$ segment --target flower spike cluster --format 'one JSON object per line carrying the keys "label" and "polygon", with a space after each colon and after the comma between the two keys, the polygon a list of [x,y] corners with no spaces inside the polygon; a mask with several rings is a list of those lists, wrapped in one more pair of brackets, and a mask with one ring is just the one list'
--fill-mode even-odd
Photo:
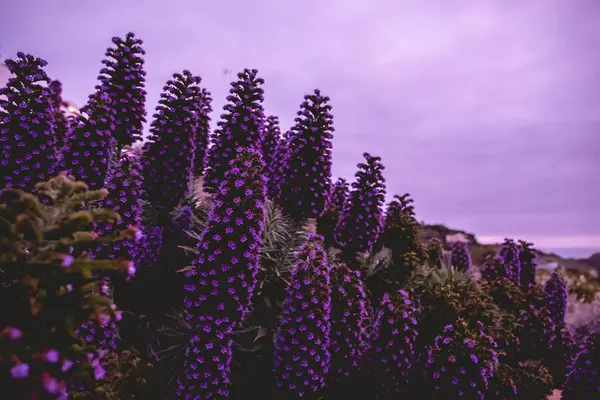
{"label": "flower spike cluster", "polygon": [[520,251],[518,246],[512,239],[505,239],[497,254],[493,259],[489,259],[485,264],[482,270],[483,277],[487,280],[492,280],[504,277],[519,285],[521,272],[520,255]]}
{"label": "flower spike cluster", "polygon": [[574,400],[593,399],[600,398],[600,333],[596,333],[587,340],[582,350],[577,356],[572,370],[567,377],[567,379],[562,391],[562,400]]}
{"label": "flower spike cluster", "polygon": [[494,376],[498,363],[497,345],[493,338],[485,333],[483,324],[479,321],[474,328],[469,327],[468,323],[460,317],[455,324],[445,326],[441,334],[436,337],[433,346],[430,351],[426,367],[427,375],[433,388],[431,399],[450,399],[459,398],[484,400],[488,387],[489,379]]}
{"label": "flower spike cluster", "polygon": [[281,195],[281,191],[280,189],[285,178],[284,174],[283,174],[286,162],[289,156],[291,138],[293,134],[293,130],[290,130],[285,132],[279,140],[274,154],[272,163],[269,167],[268,197],[274,201],[279,202]]}
{"label": "flower spike cluster", "polygon": [[546,300],[546,305],[549,310],[555,324],[558,325],[564,325],[567,305],[567,288],[565,280],[558,271],[554,271],[544,286],[544,296]]}
{"label": "flower spike cluster", "polygon": [[452,245],[451,251],[451,265],[455,268],[460,271],[470,271],[472,265],[471,256],[467,243],[461,242],[457,242]]}
{"label": "flower spike cluster", "polygon": [[375,324],[374,338],[371,350],[369,363],[375,371],[374,377],[377,381],[377,385],[384,398],[392,398],[405,392],[407,388],[409,372],[413,366],[415,354],[414,344],[418,334],[417,330],[416,309],[407,291],[401,290],[393,297],[386,293],[382,296],[382,303]]}
{"label": "flower spike cluster", "polygon": [[356,175],[356,180],[352,185],[353,189],[348,200],[345,205],[341,218],[336,228],[335,239],[350,257],[358,253],[371,251],[378,239],[381,231],[382,209],[385,197],[385,180],[382,173],[384,168],[379,157],[374,157],[367,153],[363,153],[367,163],[360,163]]}
{"label": "flower spike cluster", "polygon": [[193,169],[194,151],[195,147],[194,143],[197,121],[197,114],[196,110],[201,91],[198,85],[201,79],[185,69],[181,74],[177,73],[173,74],[173,79],[167,81],[157,107],[151,127],[149,140],[144,146],[144,152],[141,160],[143,176],[144,200],[156,209],[159,224],[168,220],[171,212],[179,203],[186,193]]}
{"label": "flower spike cluster", "polygon": [[334,237],[335,229],[339,221],[345,203],[349,194],[349,183],[343,178],[339,178],[332,186],[332,192],[326,209],[323,215],[317,219],[317,227],[319,234],[323,235],[324,239],[324,244],[326,248],[333,247],[336,243]]}
{"label": "flower spike cluster", "polygon": [[[281,136],[281,133],[279,125],[279,117],[270,114],[265,121],[262,140],[262,153],[266,166],[271,166],[275,160],[277,148],[278,148]],[[268,176],[270,182],[271,179],[270,170]]]}
{"label": "flower spike cluster", "polygon": [[237,148],[254,148],[259,149],[262,143],[262,135],[264,120],[264,110],[262,105],[264,92],[261,86],[264,84],[264,80],[259,77],[256,69],[246,69],[237,75],[238,80],[231,83],[230,95],[226,98],[228,102],[224,107],[224,112],[221,116],[221,120],[217,123],[218,127],[214,132],[211,139],[212,145],[208,152],[207,161],[203,184],[205,192],[211,193],[218,189],[237,154]]}
{"label": "flower spike cluster", "polygon": [[298,221],[309,218],[316,218],[322,215],[328,202],[331,189],[333,121],[329,96],[323,96],[318,88],[314,93],[305,96],[295,121],[294,134],[290,141],[289,156],[284,166],[280,200],[285,212]]}
{"label": "flower spike cluster", "polygon": [[284,395],[313,400],[318,399],[318,393],[323,389],[330,365],[329,339],[330,335],[331,292],[330,279],[325,253],[322,247],[322,236],[310,234],[305,245],[297,256],[297,264],[292,273],[291,284],[288,289],[276,335],[274,368],[277,385]]}
{"label": "flower spike cluster", "polygon": [[16,59],[9,59],[4,62],[13,76],[8,81],[5,88],[0,89],[0,188],[11,187],[30,191],[38,182],[46,180],[54,174],[56,167],[54,109],[51,99],[52,94],[50,88],[43,86],[51,83],[44,69],[48,62],[30,55],[19,52]]}
{"label": "flower spike cluster", "polygon": [[333,380],[338,380],[345,377],[349,377],[354,373],[358,371],[361,366],[363,356],[368,347],[367,328],[369,321],[369,316],[367,311],[368,299],[359,272],[351,270],[344,264],[338,264],[332,269],[331,276],[332,291],[331,296],[331,332],[330,339],[331,365],[330,372]]}
{"label": "flower spike cluster", "polygon": [[535,260],[536,258],[536,250],[532,246],[534,244],[523,241],[519,241],[519,258],[521,267],[520,282],[521,288],[525,291],[529,290],[533,286],[535,285],[536,267],[537,265]]}
{"label": "flower spike cluster", "polygon": [[69,122],[62,108],[63,107],[62,90],[62,83],[57,80],[52,80],[49,85],[51,92],[51,97],[50,97],[53,108],[54,135],[55,139],[55,145],[57,157],[62,155],[62,151],[67,139],[69,132]]}
{"label": "flower spike cluster", "polygon": [[393,200],[389,203],[383,223],[383,228],[378,243],[375,250],[380,250],[379,246],[384,246],[391,250],[393,260],[395,265],[394,269],[403,269],[400,271],[400,280],[420,265],[420,261],[423,257],[423,250],[419,244],[420,236],[420,223],[416,220],[412,197],[407,193],[401,196],[395,195]]}
{"label": "flower spike cluster", "polygon": [[204,174],[206,153],[208,148],[210,129],[210,114],[212,111],[212,98],[210,92],[203,87],[200,92],[199,100],[197,104],[197,120],[195,134],[195,142],[194,168],[193,172],[194,176],[201,176]]}
{"label": "flower spike cluster", "polygon": [[[113,47],[108,48],[105,53],[106,59],[102,60],[103,67],[98,77],[99,83],[96,87],[96,94],[102,93],[107,95],[110,100],[110,111],[115,121],[115,128],[112,133],[118,150],[142,139],[142,126],[145,121],[145,98],[146,100],[144,63],[143,56],[145,52],[141,46],[144,42],[129,31],[124,38],[116,37],[112,38]],[[93,96],[87,106],[83,107],[82,111],[87,113],[89,106],[94,103]]]}

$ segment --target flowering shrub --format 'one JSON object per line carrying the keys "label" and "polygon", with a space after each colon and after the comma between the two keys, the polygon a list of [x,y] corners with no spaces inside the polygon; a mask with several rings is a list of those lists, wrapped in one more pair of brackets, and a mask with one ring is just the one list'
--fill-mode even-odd
{"label": "flowering shrub", "polygon": [[322,237],[312,234],[297,256],[297,265],[293,272],[276,334],[274,370],[278,387],[284,395],[294,395],[301,398],[318,399],[318,394],[324,387],[330,364],[330,336],[331,290],[329,273],[322,247]]}
{"label": "flowering shrub", "polygon": [[577,356],[572,369],[567,378],[562,391],[562,400],[574,400],[598,398],[600,394],[600,334],[596,333],[589,338]]}
{"label": "flowering shrub", "polygon": [[9,79],[5,88],[0,89],[0,188],[13,187],[25,190],[32,190],[37,183],[46,180],[53,175],[57,164],[55,145],[56,141],[54,120],[55,112],[52,101],[52,90],[45,86],[51,82],[43,68],[48,64],[44,60],[19,52],[16,59],[8,59],[4,62],[13,76]]}
{"label": "flowering shrub", "polygon": [[339,245],[343,247],[345,258],[351,259],[358,253],[367,252],[373,249],[381,231],[382,208],[385,195],[385,181],[382,174],[384,168],[379,157],[374,157],[367,153],[363,153],[367,163],[360,163],[356,175],[356,180],[352,185],[352,191],[348,200],[345,205],[335,232],[335,238]]}
{"label": "flowering shrub", "polygon": [[238,148],[260,148],[264,121],[263,96],[264,91],[261,87],[264,83],[263,79],[259,77],[256,69],[246,69],[237,75],[238,80],[231,83],[231,87],[224,110],[218,125],[211,138],[212,146],[209,150],[203,184],[205,191],[211,193],[217,190],[225,178],[226,173],[237,156]]}
{"label": "flowering shrub", "polygon": [[306,95],[295,120],[294,133],[289,142],[289,153],[283,168],[283,178],[280,189],[281,193],[279,198],[284,211],[298,221],[309,218],[316,218],[322,215],[328,202],[331,189],[332,147],[333,129],[333,117],[330,112],[329,97],[325,96],[318,89],[312,94]]}
{"label": "flowering shrub", "polygon": [[4,189],[0,195],[1,237],[3,245],[0,250],[0,270],[2,285],[0,289],[0,303],[2,318],[0,325],[0,397],[8,398],[44,398],[67,399],[67,380],[73,377],[83,378],[91,369],[93,378],[102,380],[104,373],[100,360],[103,354],[92,344],[87,345],[75,334],[74,327],[93,320],[103,325],[120,316],[110,298],[101,289],[93,274],[100,272],[108,273],[124,269],[134,272],[130,261],[90,260],[72,250],[83,245],[88,246],[97,240],[107,243],[125,238],[132,239],[133,231],[124,231],[112,236],[99,237],[90,229],[93,223],[118,218],[117,214],[108,210],[90,208],[89,204],[105,196],[106,191],[88,191],[85,183],[73,181],[63,174],[47,182],[36,185],[36,195],[13,189]]}

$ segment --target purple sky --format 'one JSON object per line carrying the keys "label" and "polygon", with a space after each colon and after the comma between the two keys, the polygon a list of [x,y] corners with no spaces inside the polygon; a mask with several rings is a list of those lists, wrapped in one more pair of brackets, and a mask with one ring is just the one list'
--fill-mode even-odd
{"label": "purple sky", "polygon": [[258,69],[266,81],[266,111],[280,116],[284,130],[290,125],[303,95],[318,87],[331,97],[336,128],[334,143],[334,175],[351,178],[364,150],[384,158],[389,193],[412,193],[419,218],[474,232],[484,241],[506,236],[535,240],[540,247],[580,247],[600,249],[600,8],[598,0],[460,1],[385,1],[319,0],[200,1],[117,0],[87,1],[2,0],[0,19],[0,54],[10,58],[19,50],[47,59],[50,76],[63,80],[65,98],[82,106],[94,86],[103,54],[112,37],[133,31],[146,42],[149,110],[154,108],[162,86],[172,73],[186,68],[203,77],[203,83],[213,94],[217,118],[233,75],[223,76],[224,67],[235,73],[246,67]]}

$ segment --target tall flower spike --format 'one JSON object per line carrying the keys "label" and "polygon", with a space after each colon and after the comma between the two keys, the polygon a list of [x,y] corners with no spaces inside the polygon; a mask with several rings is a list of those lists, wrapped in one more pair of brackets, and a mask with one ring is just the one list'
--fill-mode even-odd
{"label": "tall flower spike", "polygon": [[218,127],[214,132],[211,139],[212,145],[208,152],[206,167],[203,184],[206,192],[211,193],[218,189],[226,174],[237,155],[237,148],[260,148],[262,141],[262,132],[264,120],[263,97],[263,91],[261,87],[264,83],[263,79],[259,77],[256,69],[246,69],[237,75],[238,80],[231,83],[230,95],[226,98],[228,102],[224,107],[224,112],[221,116],[221,120],[217,123]]}
{"label": "tall flower spike", "polygon": [[285,165],[289,156],[292,132],[291,130],[284,133],[278,142],[273,159],[272,164],[268,166],[269,168],[268,197],[273,200],[279,202],[281,195],[281,186],[285,178],[283,174]]}
{"label": "tall flower spike", "polygon": [[578,354],[572,370],[569,374],[562,390],[562,400],[572,400],[595,399],[600,398],[600,333],[596,333],[589,338],[583,347],[582,351]]}
{"label": "tall flower spike", "polygon": [[65,146],[68,134],[69,134],[69,122],[63,110],[62,87],[62,83],[57,80],[52,80],[49,85],[51,92],[51,101],[53,108],[54,135],[56,144],[55,145],[57,157],[62,156],[63,147]]}
{"label": "tall flower spike", "polygon": [[262,145],[262,150],[263,158],[267,167],[268,189],[268,193],[272,192],[273,178],[270,167],[273,166],[277,156],[277,150],[280,144],[281,134],[279,124],[279,120],[277,116],[270,115],[266,118],[263,132]]}
{"label": "tall flower spike", "polygon": [[561,274],[557,271],[554,271],[544,286],[544,296],[546,300],[546,304],[552,316],[553,320],[556,325],[562,325],[565,323],[565,319],[567,303],[567,289],[565,281]]}
{"label": "tall flower spike", "polygon": [[275,378],[282,395],[314,400],[318,398],[319,392],[323,389],[330,365],[329,339],[331,326],[330,319],[331,289],[329,272],[324,251],[322,247],[322,236],[310,234],[305,245],[297,256],[297,264],[292,273],[291,284],[287,289],[287,294],[283,307],[275,341]]}
{"label": "tall flower spike", "polygon": [[500,247],[496,256],[492,259],[488,259],[485,263],[482,269],[482,275],[487,280],[492,280],[505,277],[519,285],[521,272],[520,257],[520,251],[518,246],[512,239],[506,239]]}
{"label": "tall flower spike", "polygon": [[[186,320],[195,331],[200,332],[196,341],[189,344],[184,363],[184,372],[178,379],[177,395],[200,399],[217,398],[227,398],[222,394],[228,391],[231,356],[231,341],[228,334],[240,327],[248,310],[255,285],[262,243],[265,191],[264,164],[258,151],[254,149],[236,149],[237,157],[214,196],[214,207],[210,212],[206,228],[200,236],[197,259],[192,270],[186,271],[184,310]],[[221,354],[209,359],[201,357],[206,348],[211,355],[215,346],[221,346]],[[215,335],[219,343],[212,343]],[[204,371],[198,371],[199,363]]]}
{"label": "tall flower spike", "polygon": [[[96,87],[96,94],[105,93],[110,100],[110,111],[115,120],[115,127],[113,135],[118,150],[142,139],[142,126],[145,121],[145,105],[146,93],[144,88],[146,73],[143,68],[144,64],[143,56],[145,52],[141,46],[143,42],[130,32],[124,38],[112,37],[113,47],[108,48],[105,54],[106,58],[102,62],[105,66],[101,69],[98,77],[99,83]],[[94,95],[92,95],[89,104],[81,109],[86,113],[90,105],[94,103]]]}
{"label": "tall flower spike", "polygon": [[313,94],[306,95],[295,120],[294,134],[290,142],[289,157],[284,165],[280,201],[284,211],[298,221],[321,216],[325,210],[331,190],[333,119],[329,97],[322,95],[320,90],[316,89]]}
{"label": "tall flower spike", "polygon": [[51,83],[43,68],[48,64],[44,60],[19,52],[16,59],[9,59],[4,62],[13,76],[8,81],[6,87],[0,89],[0,188],[11,187],[31,191],[38,182],[46,180],[54,174],[56,168],[54,108],[51,102],[51,90],[43,85]]}
{"label": "tall flower spike", "polygon": [[195,133],[195,144],[194,167],[194,176],[201,176],[204,174],[205,164],[205,159],[208,147],[210,128],[210,114],[212,111],[212,100],[210,92],[204,88],[201,88],[200,97],[197,106],[197,121]]}
{"label": "tall flower spike", "polygon": [[360,369],[362,362],[363,356],[368,347],[367,328],[369,321],[369,316],[367,311],[368,299],[359,272],[350,270],[345,264],[337,264],[332,270],[331,275],[332,290],[331,295],[331,333],[330,337],[331,367],[331,378],[336,381],[349,377]]}
{"label": "tall flower spike", "polygon": [[334,233],[342,212],[344,205],[349,194],[349,183],[343,178],[339,178],[332,186],[332,192],[325,212],[317,221],[317,227],[319,234],[323,235],[325,247],[328,248],[335,245]]}
{"label": "tall flower spike", "polygon": [[396,296],[391,296],[387,293],[383,295],[381,305],[375,323],[374,337],[368,363],[373,369],[372,377],[376,380],[375,384],[385,399],[393,398],[404,393],[407,388],[409,373],[413,365],[415,353],[414,344],[418,334],[416,328],[416,309],[407,292],[401,289]]}
{"label": "tall flower spike", "polygon": [[381,231],[382,209],[385,197],[385,180],[382,173],[384,167],[381,163],[381,158],[372,156],[367,153],[363,153],[367,163],[360,163],[356,175],[356,180],[352,185],[353,189],[348,200],[345,205],[343,212],[335,232],[335,238],[338,244],[342,246],[348,258],[352,258],[357,253],[372,251]]}
{"label": "tall flower spike", "polygon": [[460,271],[470,271],[472,264],[470,251],[467,243],[461,242],[457,242],[452,245],[451,252],[451,265],[455,268]]}
{"label": "tall flower spike", "polygon": [[535,285],[536,269],[536,250],[532,246],[534,244],[523,241],[519,241],[519,256],[521,268],[520,278],[520,282],[521,288],[525,291],[529,290],[533,286]]}
{"label": "tall flower spike", "polygon": [[430,352],[426,368],[426,373],[431,383],[433,392],[427,399],[451,399],[458,398],[483,400],[488,389],[488,381],[494,375],[498,365],[497,345],[493,338],[485,333],[485,328],[480,321],[474,329],[468,326],[467,322],[459,318],[454,325],[446,325],[441,334],[436,337]]}
{"label": "tall flower spike", "polygon": [[194,144],[197,120],[196,108],[200,97],[200,77],[192,75],[189,71],[185,70],[182,74],[175,73],[172,80],[167,81],[157,107],[151,127],[149,140],[144,146],[144,152],[142,157],[144,200],[156,209],[159,224],[168,221],[171,212],[179,203],[186,193],[192,172],[195,146]]}

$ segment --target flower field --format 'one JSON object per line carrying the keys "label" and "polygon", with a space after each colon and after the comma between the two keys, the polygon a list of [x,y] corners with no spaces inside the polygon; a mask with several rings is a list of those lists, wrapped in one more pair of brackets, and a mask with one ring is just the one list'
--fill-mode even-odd
{"label": "flower field", "polygon": [[61,111],[61,83],[47,76],[45,61],[22,52],[6,62],[12,75],[0,95],[0,399],[238,399],[379,400],[388,399],[545,400],[554,393],[563,400],[600,399],[600,328],[588,320],[599,315],[593,298],[582,301],[573,295],[575,285],[584,285],[559,269],[547,275],[537,273],[535,244],[509,238],[481,266],[475,265],[468,246],[459,242],[447,247],[438,240],[423,242],[411,195],[386,192],[384,159],[365,153],[352,179],[332,177],[332,140],[335,133],[332,100],[317,88],[301,99],[294,125],[282,131],[277,116],[265,114],[263,80],[254,68],[237,73],[215,129],[211,131],[212,99],[198,75],[184,69],[165,82],[158,106],[149,121],[149,136],[141,140],[147,117],[143,42],[132,33],[112,40],[99,73],[98,83],[79,116],[66,117]]}

